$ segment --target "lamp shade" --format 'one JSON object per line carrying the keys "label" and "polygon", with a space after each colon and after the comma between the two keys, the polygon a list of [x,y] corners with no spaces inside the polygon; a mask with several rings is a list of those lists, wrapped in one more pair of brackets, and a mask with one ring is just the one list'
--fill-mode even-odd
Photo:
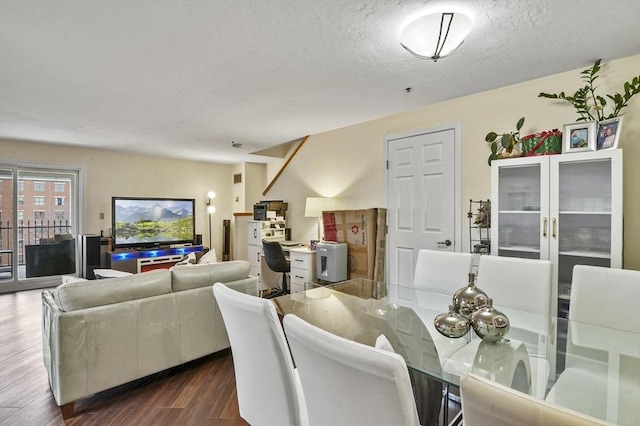
{"label": "lamp shade", "polygon": [[305,217],[321,217],[323,211],[328,210],[332,210],[334,207],[334,201],[332,198],[314,197],[306,197],[305,212]]}
{"label": "lamp shade", "polygon": [[448,55],[458,48],[462,43],[471,30],[473,23],[471,18],[461,13],[438,13],[427,15],[417,19],[404,28],[401,34],[401,45],[415,56],[421,59],[432,59],[435,61]]}

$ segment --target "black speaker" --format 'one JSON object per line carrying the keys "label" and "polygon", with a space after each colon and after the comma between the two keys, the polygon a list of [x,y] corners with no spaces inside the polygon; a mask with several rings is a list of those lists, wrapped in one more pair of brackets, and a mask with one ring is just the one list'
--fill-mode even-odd
{"label": "black speaker", "polygon": [[230,261],[230,255],[231,225],[231,221],[227,219],[228,220],[223,220],[223,248],[222,261]]}
{"label": "black speaker", "polygon": [[195,245],[202,245],[202,234],[196,234]]}
{"label": "black speaker", "polygon": [[98,235],[81,235],[81,248],[80,246],[81,253],[81,277],[88,279],[95,279],[94,270],[102,267],[101,262],[101,237]]}

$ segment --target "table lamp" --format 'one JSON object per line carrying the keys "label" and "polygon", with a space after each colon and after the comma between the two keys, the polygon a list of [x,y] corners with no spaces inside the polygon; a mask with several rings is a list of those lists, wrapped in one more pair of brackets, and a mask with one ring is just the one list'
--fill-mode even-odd
{"label": "table lamp", "polygon": [[316,217],[318,221],[318,239],[323,241],[323,231],[322,216],[322,212],[328,210],[334,210],[334,201],[332,198],[314,197],[307,197],[305,207],[305,217]]}

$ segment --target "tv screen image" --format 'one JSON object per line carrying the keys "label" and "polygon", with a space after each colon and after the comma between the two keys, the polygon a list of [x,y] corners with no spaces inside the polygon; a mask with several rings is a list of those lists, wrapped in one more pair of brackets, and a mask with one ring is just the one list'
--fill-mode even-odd
{"label": "tv screen image", "polygon": [[114,248],[147,248],[173,244],[192,243],[195,238],[195,218],[194,213],[195,199],[118,197],[112,197],[112,222],[113,242]]}

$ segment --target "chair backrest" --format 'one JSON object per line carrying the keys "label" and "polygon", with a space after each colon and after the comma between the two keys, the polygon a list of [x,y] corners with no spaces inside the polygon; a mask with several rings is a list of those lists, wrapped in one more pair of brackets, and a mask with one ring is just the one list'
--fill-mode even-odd
{"label": "chair backrest", "polygon": [[480,257],[478,269],[477,287],[484,291],[493,301],[494,306],[505,307],[547,316],[551,315],[552,279],[552,264],[549,260],[527,259],[521,258],[485,255]]}
{"label": "chair backrest", "polygon": [[400,355],[354,342],[332,334],[308,323],[293,314],[287,314],[284,319],[284,327],[299,375],[307,404],[310,425],[419,425],[419,420],[406,363]]}
{"label": "chair backrest", "polygon": [[466,286],[469,280],[469,274],[472,268],[473,255],[469,253],[436,251],[436,250],[421,249],[418,253],[414,274],[414,288],[419,290],[416,294],[419,307],[436,310],[438,312],[445,312],[452,303],[453,295],[457,290]]}
{"label": "chair backrest", "polygon": [[615,318],[616,328],[633,332],[640,333],[640,271],[582,265],[576,265],[573,270],[570,304],[569,309],[569,319],[597,325],[608,325]]}
{"label": "chair backrest", "polygon": [[553,425],[574,426],[605,425],[609,423],[544,401],[533,397],[473,374],[468,374],[461,377],[460,386],[463,422],[465,426],[483,426],[487,425],[498,426],[525,425]]}
{"label": "chair backrest", "polygon": [[293,425],[306,424],[304,408],[304,398],[296,385],[297,379],[289,349],[273,303],[269,300],[241,293],[231,289],[221,283],[214,283],[213,292],[220,309],[230,340],[233,357],[240,416],[252,425],[271,425],[282,424]]}
{"label": "chair backrest", "polygon": [[281,246],[279,242],[275,241],[262,240],[262,243],[265,260],[270,270],[277,272],[290,272],[290,266],[285,256]]}
{"label": "chair backrest", "polygon": [[[636,358],[640,357],[640,345],[637,338],[630,338],[625,332],[640,333],[640,271],[581,265],[576,265],[573,271],[571,293],[571,300],[569,308],[569,325],[566,351],[567,355],[566,363],[567,367],[580,365],[584,358],[590,358],[594,355],[583,351],[593,349],[628,355]],[[621,371],[626,367],[621,366]]]}

